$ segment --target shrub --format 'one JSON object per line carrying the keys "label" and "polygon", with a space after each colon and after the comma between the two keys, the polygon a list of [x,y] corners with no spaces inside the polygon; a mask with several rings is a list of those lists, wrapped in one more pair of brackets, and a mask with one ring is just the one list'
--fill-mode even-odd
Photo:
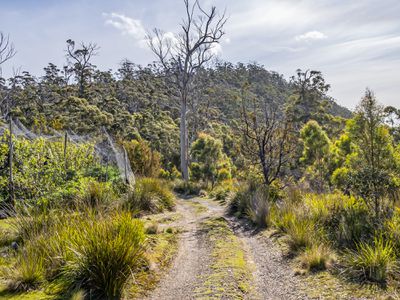
{"label": "shrub", "polygon": [[11,279],[7,286],[9,290],[14,291],[26,291],[30,290],[35,289],[42,283],[44,279],[43,272],[43,260],[42,256],[38,252],[28,248],[19,253],[18,259],[16,265],[12,267],[9,271],[9,275]]}
{"label": "shrub", "polygon": [[356,251],[348,251],[344,257],[344,265],[346,268],[346,273],[357,279],[368,280],[382,284],[386,283],[388,277],[396,273],[397,273],[397,263],[394,249],[391,241],[384,240],[382,236],[374,237],[374,242],[370,243],[362,242],[357,244]]}
{"label": "shrub", "polygon": [[133,172],[138,175],[143,176],[153,177],[157,176],[160,170],[161,162],[161,156],[158,152],[151,149],[149,143],[144,140],[133,140],[129,141],[125,141],[123,144],[127,152]]}
{"label": "shrub", "polygon": [[268,196],[263,188],[260,188],[253,192],[255,193],[250,194],[250,200],[249,205],[247,209],[247,215],[252,222],[256,225],[261,228],[266,228],[270,224],[269,215],[269,207]]}
{"label": "shrub", "polygon": [[333,263],[335,259],[335,255],[329,247],[323,244],[318,245],[314,245],[307,249],[301,254],[299,258],[302,268],[308,271],[318,271],[328,269]]}
{"label": "shrub", "polygon": [[331,239],[335,242],[338,247],[346,247],[355,248],[357,242],[369,240],[373,237],[375,228],[373,220],[371,219],[371,215],[369,210],[365,204],[359,200],[358,200],[353,197],[341,196],[336,198],[336,205],[331,209],[329,219],[326,219],[323,225],[326,229]]}
{"label": "shrub", "polygon": [[85,177],[91,177],[100,182],[113,181],[117,180],[120,176],[119,169],[111,165],[106,167],[107,166],[100,165],[96,165],[94,166],[89,168],[84,172]]}
{"label": "shrub", "polygon": [[173,186],[174,191],[180,194],[187,195],[187,196],[192,195],[199,195],[200,192],[202,188],[202,186],[200,183],[192,182],[193,181],[186,182],[183,180],[176,180]]}
{"label": "shrub", "polygon": [[215,198],[218,201],[220,201],[224,203],[232,197],[234,193],[235,188],[233,184],[232,180],[224,180],[224,181],[220,183],[211,191],[210,196]]}
{"label": "shrub", "polygon": [[82,195],[78,197],[77,205],[85,207],[96,208],[107,207],[115,198],[114,192],[109,184],[95,181],[90,181],[87,185],[86,189],[84,190]]}
{"label": "shrub", "polygon": [[148,212],[161,212],[166,209],[171,211],[174,207],[174,197],[167,184],[160,179],[150,178],[141,178],[136,181],[135,186],[126,198],[125,205],[127,208],[133,211]]}
{"label": "shrub", "polygon": [[145,236],[142,222],[138,220],[132,220],[131,216],[127,213],[115,214],[112,218],[103,218],[96,220],[94,216],[87,218],[80,218],[78,222],[74,222],[72,227],[75,231],[74,235],[70,237],[67,243],[67,248],[73,254],[66,257],[66,264],[62,267],[61,276],[64,285],[70,290],[77,290],[81,289],[85,290],[88,295],[98,299],[119,299],[122,297],[123,289],[133,270],[140,265],[143,253]]}
{"label": "shrub", "polygon": [[311,248],[314,244],[320,240],[320,233],[316,227],[314,222],[310,219],[306,218],[300,218],[296,217],[290,221],[286,230],[287,236],[287,242],[290,250],[295,252],[299,250],[307,248]]}

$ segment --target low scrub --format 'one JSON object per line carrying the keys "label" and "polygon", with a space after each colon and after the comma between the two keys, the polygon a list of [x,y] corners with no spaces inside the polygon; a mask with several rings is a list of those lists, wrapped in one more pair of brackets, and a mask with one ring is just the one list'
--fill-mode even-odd
{"label": "low scrub", "polygon": [[353,278],[358,279],[366,280],[383,284],[387,282],[388,278],[398,273],[398,266],[396,260],[395,251],[391,241],[386,240],[381,236],[374,238],[373,243],[361,242],[357,244],[355,251],[348,251],[344,257],[344,262],[345,272]]}
{"label": "low scrub", "polygon": [[288,225],[287,229],[286,227],[287,241],[288,245],[291,251],[296,252],[300,250],[304,250],[304,249],[312,247],[320,241],[320,232],[316,229],[316,225],[311,219],[303,218],[297,218],[299,219],[294,218]]}
{"label": "low scrub", "polygon": [[175,207],[174,200],[174,196],[169,187],[167,183],[162,180],[154,178],[139,178],[136,182],[135,186],[128,194],[125,200],[125,207],[132,211],[141,212],[148,212],[155,213],[162,212],[165,210],[171,210]]}
{"label": "low scrub", "polygon": [[81,195],[77,197],[76,205],[79,207],[90,208],[105,208],[109,206],[116,198],[114,193],[110,184],[94,181],[89,182]]}
{"label": "low scrub", "polygon": [[187,182],[183,180],[179,179],[174,182],[173,188],[175,192],[186,196],[198,196],[203,188],[202,184],[198,182],[193,182],[191,181]]}
{"label": "low scrub", "polygon": [[333,265],[335,261],[335,255],[331,248],[323,244],[318,245],[314,245],[310,247],[305,249],[305,251],[301,254],[299,258],[301,266],[304,270],[313,272],[318,271],[329,269]]}
{"label": "low scrub", "polygon": [[241,187],[238,191],[235,196],[230,203],[230,212],[235,215],[239,217],[245,217],[252,221],[255,225],[261,228],[267,227],[270,223],[270,207],[268,190],[263,187],[264,186],[258,187],[253,183],[251,183]]}
{"label": "low scrub", "polygon": [[40,281],[44,279],[58,287],[65,294],[70,294],[80,290],[91,297],[97,299],[121,299],[125,285],[136,269],[144,264],[143,256],[145,241],[144,226],[140,220],[133,219],[129,213],[115,213],[109,216],[104,216],[96,212],[89,212],[84,214],[66,215],[59,219],[63,222],[55,222],[49,229],[44,231],[34,239],[29,240],[25,242],[24,250],[18,256],[17,263],[10,269],[16,274],[10,286],[34,288]]}
{"label": "low scrub", "polygon": [[23,250],[19,253],[17,262],[16,266],[9,269],[8,276],[10,278],[7,285],[9,290],[18,292],[32,290],[37,288],[44,280],[44,272],[43,258],[39,252],[35,251],[31,251],[34,249],[26,249],[28,250]]}

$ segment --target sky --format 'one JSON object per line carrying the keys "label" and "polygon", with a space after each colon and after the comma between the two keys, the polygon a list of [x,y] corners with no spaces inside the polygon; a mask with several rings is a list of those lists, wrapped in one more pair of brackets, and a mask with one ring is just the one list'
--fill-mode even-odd
{"label": "sky", "polygon": [[[352,109],[358,104],[367,86],[372,89],[381,103],[400,107],[400,0],[364,0],[360,1],[332,0],[198,0],[204,8],[215,6],[221,12],[225,11],[228,18],[225,28],[226,33],[216,51],[221,60],[233,62],[256,62],[289,78],[298,68],[320,70],[331,87],[329,93],[338,103]],[[9,35],[17,51],[16,56],[2,66],[4,76],[10,76],[19,70],[26,70],[36,76],[41,76],[46,65],[51,62],[61,66],[65,63],[66,40],[70,38],[76,41],[93,42],[100,46],[99,55],[92,61],[101,69],[117,69],[120,62],[126,58],[138,64],[146,65],[156,59],[144,41],[146,32],[156,27],[175,34],[184,15],[183,0],[6,0],[0,0],[0,31]]]}

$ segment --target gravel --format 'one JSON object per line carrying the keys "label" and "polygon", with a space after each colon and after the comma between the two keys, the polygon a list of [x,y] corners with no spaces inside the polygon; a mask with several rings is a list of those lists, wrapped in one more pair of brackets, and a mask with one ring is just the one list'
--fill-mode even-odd
{"label": "gravel", "polygon": [[254,277],[255,293],[254,299],[283,299],[287,300],[298,299],[309,299],[302,289],[303,287],[299,279],[294,273],[289,263],[277,245],[270,239],[248,228],[233,218],[228,218],[233,229],[237,236],[241,239],[248,254],[248,261],[254,265],[255,269],[253,276]]}
{"label": "gravel", "polygon": [[[210,252],[210,246],[205,242],[204,237],[199,231],[200,223],[207,218],[224,215],[225,209],[216,202],[195,198],[191,199],[177,199],[177,211],[184,217],[176,224],[184,230],[180,237],[178,253],[169,271],[160,282],[158,286],[147,299],[156,300],[164,300],[196,299],[196,290],[202,283],[205,274],[208,274],[211,261]],[[308,299],[302,289],[302,285],[287,262],[278,246],[274,244],[272,240],[260,234],[255,234],[234,218],[225,216],[236,234],[242,242],[248,261],[254,268],[254,290],[247,299],[266,299],[270,300],[281,299],[289,300],[296,299]],[[207,211],[200,214],[196,213],[195,207],[187,202],[197,202],[207,207]]]}

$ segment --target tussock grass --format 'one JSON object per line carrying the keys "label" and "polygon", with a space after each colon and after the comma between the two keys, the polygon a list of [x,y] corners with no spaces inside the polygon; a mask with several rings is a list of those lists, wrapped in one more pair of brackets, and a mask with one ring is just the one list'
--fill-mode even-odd
{"label": "tussock grass", "polygon": [[18,258],[16,266],[9,268],[8,273],[8,279],[7,286],[10,291],[17,292],[33,290],[39,287],[39,286],[44,280],[44,269],[43,258],[38,252],[28,248],[28,249],[20,251]]}
{"label": "tussock grass", "polygon": [[129,213],[117,212],[111,215],[103,215],[94,212],[85,214],[65,215],[57,217],[52,226],[34,238],[30,236],[30,240],[25,240],[25,246],[12,270],[16,274],[9,286],[27,287],[32,288],[45,279],[55,284],[54,288],[65,294],[80,290],[97,299],[121,299],[125,285],[136,269],[143,265],[143,256],[145,244],[145,236],[143,224],[140,220],[133,219]]}
{"label": "tussock grass", "polygon": [[89,182],[81,195],[77,197],[76,202],[76,206],[79,208],[85,208],[83,209],[92,208],[92,209],[99,208],[105,208],[109,206],[112,202],[116,200],[116,196],[110,184],[96,181]]}
{"label": "tussock grass", "polygon": [[390,276],[397,275],[399,270],[394,248],[390,240],[384,240],[383,236],[374,237],[373,243],[363,242],[358,243],[355,251],[348,251],[344,257],[345,273],[356,279],[366,280],[376,282],[381,284],[385,284]]}
{"label": "tussock grass", "polygon": [[253,224],[260,228],[267,228],[270,224],[270,212],[269,193],[267,189],[262,186],[258,188],[255,183],[250,183],[241,187],[231,201],[229,207],[231,213],[239,217],[245,217],[252,221]]}
{"label": "tussock grass", "polygon": [[175,207],[174,200],[174,196],[171,191],[167,183],[159,179],[153,178],[139,178],[136,183],[135,187],[128,194],[125,200],[125,207],[133,211],[157,213],[166,210],[171,210]]}
{"label": "tussock grass", "polygon": [[336,260],[336,256],[331,248],[324,244],[314,245],[309,248],[306,248],[304,252],[299,256],[299,260],[302,268],[307,271],[311,271],[312,272],[325,270],[331,268]]}

